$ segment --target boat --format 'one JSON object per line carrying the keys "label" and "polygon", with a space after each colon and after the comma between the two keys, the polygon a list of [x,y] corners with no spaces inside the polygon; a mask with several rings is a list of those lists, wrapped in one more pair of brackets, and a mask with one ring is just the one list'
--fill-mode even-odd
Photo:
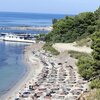
{"label": "boat", "polygon": [[0,40],[4,41],[17,42],[31,43],[36,43],[36,39],[34,37],[30,37],[32,36],[27,34],[20,35],[22,34],[16,34],[6,33],[2,33],[0,37]]}

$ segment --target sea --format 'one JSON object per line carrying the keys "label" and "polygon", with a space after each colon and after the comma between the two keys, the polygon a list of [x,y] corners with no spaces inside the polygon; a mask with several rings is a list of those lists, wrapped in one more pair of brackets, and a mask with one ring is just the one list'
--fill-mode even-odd
{"label": "sea", "polygon": [[[4,95],[7,92],[24,76],[27,70],[27,67],[24,62],[24,50],[25,46],[29,45],[30,44],[16,43],[10,42],[6,42],[0,41],[0,96]],[[56,14],[46,14],[30,13],[26,13],[10,12],[0,12],[0,27],[10,27],[27,26],[42,27],[51,26],[52,24],[52,19],[57,18],[55,19],[60,19],[64,17],[66,15]],[[48,33],[48,31],[42,30],[44,31],[36,30],[2,30],[1,28],[0,33],[4,32],[11,33],[30,33],[35,34],[44,33]]]}

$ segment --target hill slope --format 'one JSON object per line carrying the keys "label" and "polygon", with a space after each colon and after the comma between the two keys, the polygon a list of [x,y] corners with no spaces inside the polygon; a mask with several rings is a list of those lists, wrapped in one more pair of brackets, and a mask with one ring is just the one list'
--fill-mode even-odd
{"label": "hill slope", "polygon": [[68,42],[73,42],[80,39],[89,36],[87,37],[91,37],[91,33],[92,34],[100,28],[100,8],[94,12],[90,12],[80,13],[79,15],[73,16],[67,16],[64,18],[60,20],[59,20],[53,24],[53,30],[48,34],[47,34],[45,39],[47,42],[51,42],[51,41],[56,43],[65,42],[63,43]]}

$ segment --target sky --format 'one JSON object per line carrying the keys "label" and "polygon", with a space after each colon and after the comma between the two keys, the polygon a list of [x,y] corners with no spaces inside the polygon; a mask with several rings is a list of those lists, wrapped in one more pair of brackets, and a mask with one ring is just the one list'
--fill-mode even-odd
{"label": "sky", "polygon": [[94,11],[100,6],[100,0],[0,0],[0,11],[15,12],[27,12],[31,13],[29,12],[36,13],[46,13],[61,14],[77,14],[81,12]]}

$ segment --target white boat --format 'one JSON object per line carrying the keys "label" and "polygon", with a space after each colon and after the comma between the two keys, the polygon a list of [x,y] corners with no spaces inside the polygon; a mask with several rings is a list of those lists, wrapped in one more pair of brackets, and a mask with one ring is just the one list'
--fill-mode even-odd
{"label": "white boat", "polygon": [[3,33],[0,37],[0,40],[14,42],[19,42],[32,43],[36,43],[35,37],[34,39],[30,39],[27,37],[22,36],[14,34]]}

